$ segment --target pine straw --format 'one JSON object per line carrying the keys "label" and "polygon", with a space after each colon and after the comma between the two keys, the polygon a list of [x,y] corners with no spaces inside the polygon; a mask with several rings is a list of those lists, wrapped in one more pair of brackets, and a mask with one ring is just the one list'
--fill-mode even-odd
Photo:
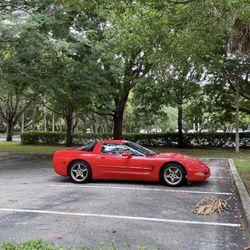
{"label": "pine straw", "polygon": [[227,200],[219,199],[203,199],[196,205],[193,211],[193,213],[197,214],[198,215],[211,215],[215,213],[216,212],[220,213],[225,212],[226,212],[225,210],[229,208],[229,206],[227,202]]}

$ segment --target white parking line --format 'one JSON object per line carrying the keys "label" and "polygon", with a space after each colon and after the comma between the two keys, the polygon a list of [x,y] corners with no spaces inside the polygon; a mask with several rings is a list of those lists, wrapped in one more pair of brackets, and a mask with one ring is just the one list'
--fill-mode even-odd
{"label": "white parking line", "polygon": [[210,169],[225,169],[226,171],[227,167],[221,167],[209,166]]}
{"label": "white parking line", "polygon": [[72,184],[74,185],[66,184],[59,184],[55,185],[51,184],[50,187],[55,187],[80,188],[84,190],[84,188],[89,188],[108,189],[129,190],[147,191],[164,192],[174,192],[179,193],[198,194],[202,194],[221,195],[232,195],[232,193],[222,192],[201,191],[197,191],[193,190],[194,191],[189,190],[173,189],[167,189],[161,188],[163,189],[155,188],[146,188],[128,187],[117,186],[99,185],[89,185],[85,184],[81,185]]}
{"label": "white parking line", "polygon": [[232,178],[228,176],[222,177],[224,176],[220,177],[215,177],[212,176],[208,178],[211,179],[229,179]]}
{"label": "white parking line", "polygon": [[133,216],[124,216],[116,215],[100,214],[80,213],[73,213],[57,211],[40,210],[22,209],[21,209],[0,208],[0,211],[4,212],[21,213],[27,213],[46,214],[61,215],[68,216],[72,216],[93,217],[97,217],[106,218],[117,219],[138,220],[142,221],[159,222],[170,223],[183,224],[204,225],[217,226],[234,227],[238,227],[242,226],[239,224],[229,223],[209,222],[197,221],[181,220],[177,220],[158,218],[139,217]]}

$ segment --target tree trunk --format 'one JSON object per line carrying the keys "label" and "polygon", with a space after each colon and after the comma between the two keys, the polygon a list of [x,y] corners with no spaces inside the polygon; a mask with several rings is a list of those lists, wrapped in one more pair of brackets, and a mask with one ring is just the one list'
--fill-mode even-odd
{"label": "tree trunk", "polygon": [[60,118],[59,122],[60,122],[59,126],[60,128],[60,132],[62,132],[62,122]]}
{"label": "tree trunk", "polygon": [[44,94],[43,99],[43,104],[44,104],[43,108],[43,112],[44,118],[43,116],[44,122],[44,129],[45,133],[47,130],[47,110],[45,105],[46,103],[46,98]]}
{"label": "tree trunk", "polygon": [[236,129],[235,144],[235,152],[238,153],[239,153],[239,145],[240,147],[239,138],[239,125],[240,121],[239,114],[239,98],[240,100],[239,93],[239,81],[237,81],[236,92]]}
{"label": "tree trunk", "polygon": [[113,119],[114,123],[113,134],[115,140],[121,140],[123,136],[122,134],[123,120],[123,114],[124,113],[120,114],[115,113]]}
{"label": "tree trunk", "polygon": [[66,138],[66,146],[69,147],[72,145],[72,139],[73,141],[72,133],[72,129],[73,121],[72,117],[67,117],[66,122],[67,127]]}
{"label": "tree trunk", "polygon": [[181,103],[178,107],[178,146],[179,148],[183,148],[184,146],[183,138],[183,134],[182,119],[183,113],[182,106]]}
{"label": "tree trunk", "polygon": [[114,127],[113,128],[113,135],[115,140],[121,140],[123,137],[123,117],[126,103],[128,99],[129,91],[122,96],[122,97],[117,100],[115,98],[116,110],[113,116]]}
{"label": "tree trunk", "polygon": [[74,121],[72,118],[72,134],[75,134],[75,131],[78,125],[79,120],[78,119],[74,119]]}
{"label": "tree trunk", "polygon": [[52,114],[52,132],[55,132],[55,116],[56,115]]}
{"label": "tree trunk", "polygon": [[32,125],[31,126],[32,130],[35,130],[36,118],[36,108],[35,105],[32,113]]}
{"label": "tree trunk", "polygon": [[9,121],[7,124],[7,134],[6,141],[12,141],[13,129],[13,125],[12,121]]}
{"label": "tree trunk", "polygon": [[25,124],[24,126],[25,120],[24,111],[21,116],[21,133],[24,132],[24,128]]}

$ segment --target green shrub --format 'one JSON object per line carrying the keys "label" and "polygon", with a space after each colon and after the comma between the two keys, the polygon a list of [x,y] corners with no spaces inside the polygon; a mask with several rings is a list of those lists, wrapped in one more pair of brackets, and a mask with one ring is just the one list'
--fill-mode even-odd
{"label": "green shrub", "polygon": [[39,137],[39,142],[40,140],[41,144],[51,145],[55,145],[61,143],[65,140],[65,134],[61,132],[48,132],[44,133],[41,133]]}
{"label": "green shrub", "polygon": [[73,144],[80,145],[86,144],[94,140],[99,140],[112,139],[113,135],[111,134],[75,134],[77,135],[73,135]]}
{"label": "green shrub", "polygon": [[[235,146],[235,133],[183,133],[184,147],[226,148],[231,148]],[[142,145],[149,146],[164,146],[162,147],[177,146],[178,144],[178,133],[160,133],[156,134],[130,134],[124,135],[124,139],[136,142]],[[49,145],[64,144],[66,136],[65,133],[59,132],[28,131],[21,133],[21,138],[22,144],[42,144]],[[86,144],[94,140],[99,140],[110,139],[114,136],[111,134],[78,134],[73,136],[73,144],[78,145]],[[241,148],[250,148],[250,133],[240,133],[240,144]]]}
{"label": "green shrub", "polygon": [[[58,247],[53,244],[47,242],[39,239],[40,240],[32,240],[22,243],[19,244],[15,243],[11,243],[11,242],[0,244],[0,249],[3,248],[3,250],[115,250],[124,249],[125,246],[121,248],[117,247],[114,241],[113,241],[108,245],[107,246],[102,243],[92,247],[83,245],[82,247],[78,248],[67,248],[62,246]],[[147,248],[142,246],[138,246],[134,249],[137,250],[159,250],[158,248],[150,249]]]}
{"label": "green shrub", "polygon": [[22,133],[21,134],[21,140],[22,144],[40,144],[51,145],[55,145],[61,143],[63,143],[65,139],[65,134],[61,132],[53,132],[35,131],[26,131]]}
{"label": "green shrub", "polygon": [[[207,133],[184,133],[183,135],[184,147],[202,147],[208,148],[212,147],[217,148],[231,148],[235,146],[235,133],[214,133],[211,132]],[[160,133],[158,134],[143,134],[125,135],[124,138],[129,140],[134,141],[142,145],[149,146],[178,146],[178,133]],[[250,132],[246,133],[240,133],[240,146],[243,148],[250,148]]]}
{"label": "green shrub", "polygon": [[[53,145],[62,144],[65,142],[66,138],[66,134],[62,132],[56,132],[46,131],[48,132],[42,131],[26,131],[22,133],[21,134],[21,140],[22,144],[26,145],[29,144],[36,144]],[[108,139],[112,138],[112,134],[75,134],[77,135],[73,135],[73,144],[78,145],[80,145],[88,143],[91,141],[96,140],[101,140]]]}
{"label": "green shrub", "polygon": [[24,243],[17,244],[15,243],[10,243],[10,242],[2,244],[3,249],[6,250],[62,250],[65,248],[57,247],[53,244],[50,244],[42,240],[31,240]]}
{"label": "green shrub", "polygon": [[26,131],[22,133],[21,132],[21,136],[20,134],[22,144],[38,144],[39,142],[39,132],[37,131]]}

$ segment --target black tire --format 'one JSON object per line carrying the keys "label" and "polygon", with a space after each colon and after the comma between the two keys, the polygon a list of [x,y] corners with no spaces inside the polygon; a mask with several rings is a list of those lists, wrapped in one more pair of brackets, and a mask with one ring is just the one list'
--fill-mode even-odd
{"label": "black tire", "polygon": [[90,166],[85,162],[80,160],[76,161],[75,161],[70,164],[68,172],[69,175],[71,180],[76,183],[85,183],[91,180],[91,176],[92,174]]}
{"label": "black tire", "polygon": [[175,187],[180,186],[186,183],[186,173],[184,169],[180,164],[176,163],[169,163],[165,165],[161,170],[160,176],[161,180],[165,185]]}

